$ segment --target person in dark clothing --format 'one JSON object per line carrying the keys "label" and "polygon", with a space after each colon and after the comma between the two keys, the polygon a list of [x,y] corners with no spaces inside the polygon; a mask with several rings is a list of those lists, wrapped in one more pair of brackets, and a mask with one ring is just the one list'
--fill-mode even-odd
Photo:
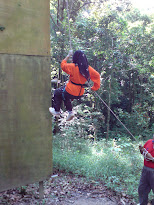
{"label": "person in dark clothing", "polygon": [[[152,190],[154,194],[154,136],[153,134],[153,139],[149,139],[145,144],[144,146],[139,145],[140,152],[144,157],[144,168],[143,166],[142,172],[138,189],[139,199],[139,201],[140,205],[147,205],[148,201],[148,196],[151,190]],[[153,205],[154,205],[154,199],[153,197],[152,204]]]}

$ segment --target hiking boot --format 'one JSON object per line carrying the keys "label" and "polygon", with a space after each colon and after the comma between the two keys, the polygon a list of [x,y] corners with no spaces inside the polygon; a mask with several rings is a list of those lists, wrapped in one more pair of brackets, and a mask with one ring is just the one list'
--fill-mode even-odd
{"label": "hiking boot", "polygon": [[58,117],[60,116],[60,112],[56,111],[55,110],[54,108],[50,107],[49,110],[50,113],[55,116]]}
{"label": "hiking boot", "polygon": [[71,111],[70,110],[68,117],[67,115],[66,121],[69,121],[73,119],[74,115],[75,114]]}

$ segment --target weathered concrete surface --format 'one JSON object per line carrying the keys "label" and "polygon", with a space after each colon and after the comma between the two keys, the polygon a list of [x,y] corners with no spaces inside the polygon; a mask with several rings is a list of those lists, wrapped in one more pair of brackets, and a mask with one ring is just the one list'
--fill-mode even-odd
{"label": "weathered concrete surface", "polygon": [[49,65],[50,59],[46,57],[11,55],[4,54],[0,56],[0,191],[41,180],[50,175],[52,171],[52,156],[51,133],[51,122],[49,119],[48,108],[50,104],[50,76]]}
{"label": "weathered concrete surface", "polygon": [[33,55],[50,55],[50,34],[49,36],[50,30],[50,26],[49,28],[50,20],[50,1],[48,0],[0,0],[0,53],[20,54]]}
{"label": "weathered concrete surface", "polygon": [[0,191],[1,191],[42,180],[52,174],[52,149],[51,126],[50,115],[47,108],[50,106],[50,24],[50,0],[1,0],[0,3]]}

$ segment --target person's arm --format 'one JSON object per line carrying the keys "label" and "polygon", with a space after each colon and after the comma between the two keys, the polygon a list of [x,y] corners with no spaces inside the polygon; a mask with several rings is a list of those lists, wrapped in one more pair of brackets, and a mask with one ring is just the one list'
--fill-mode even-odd
{"label": "person's arm", "polygon": [[139,149],[141,154],[143,155],[145,159],[150,161],[154,162],[154,157],[141,145],[139,145]]}
{"label": "person's arm", "polygon": [[71,75],[71,71],[72,67],[71,63],[67,63],[67,62],[71,56],[72,56],[73,52],[74,51],[70,50],[67,56],[62,60],[61,65],[62,70],[68,74]]}
{"label": "person's arm", "polygon": [[65,58],[64,60],[68,61],[69,59],[70,58],[71,58],[73,54],[73,50],[70,50],[68,54]]}
{"label": "person's arm", "polygon": [[67,61],[69,60],[69,56],[67,55],[64,60]]}
{"label": "person's arm", "polygon": [[95,91],[99,89],[100,87],[100,74],[94,69],[90,66],[89,70],[90,76],[90,78],[93,82],[94,83],[92,87],[91,86],[91,90]]}

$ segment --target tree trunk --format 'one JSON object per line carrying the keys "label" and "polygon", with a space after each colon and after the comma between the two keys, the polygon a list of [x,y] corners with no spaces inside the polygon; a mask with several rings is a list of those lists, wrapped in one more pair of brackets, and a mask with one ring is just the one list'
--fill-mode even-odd
{"label": "tree trunk", "polygon": [[140,78],[140,102],[141,106],[143,102],[143,89],[142,85],[143,83],[143,79],[142,75],[138,77]]}
{"label": "tree trunk", "polygon": [[[108,140],[109,136],[110,120],[110,111],[108,108],[107,117],[107,128],[106,141]],[[111,79],[110,77],[109,88],[109,97],[108,106],[110,109],[111,103]]]}
{"label": "tree trunk", "polygon": [[131,71],[129,74],[129,113],[131,110],[132,101],[131,96]]}

